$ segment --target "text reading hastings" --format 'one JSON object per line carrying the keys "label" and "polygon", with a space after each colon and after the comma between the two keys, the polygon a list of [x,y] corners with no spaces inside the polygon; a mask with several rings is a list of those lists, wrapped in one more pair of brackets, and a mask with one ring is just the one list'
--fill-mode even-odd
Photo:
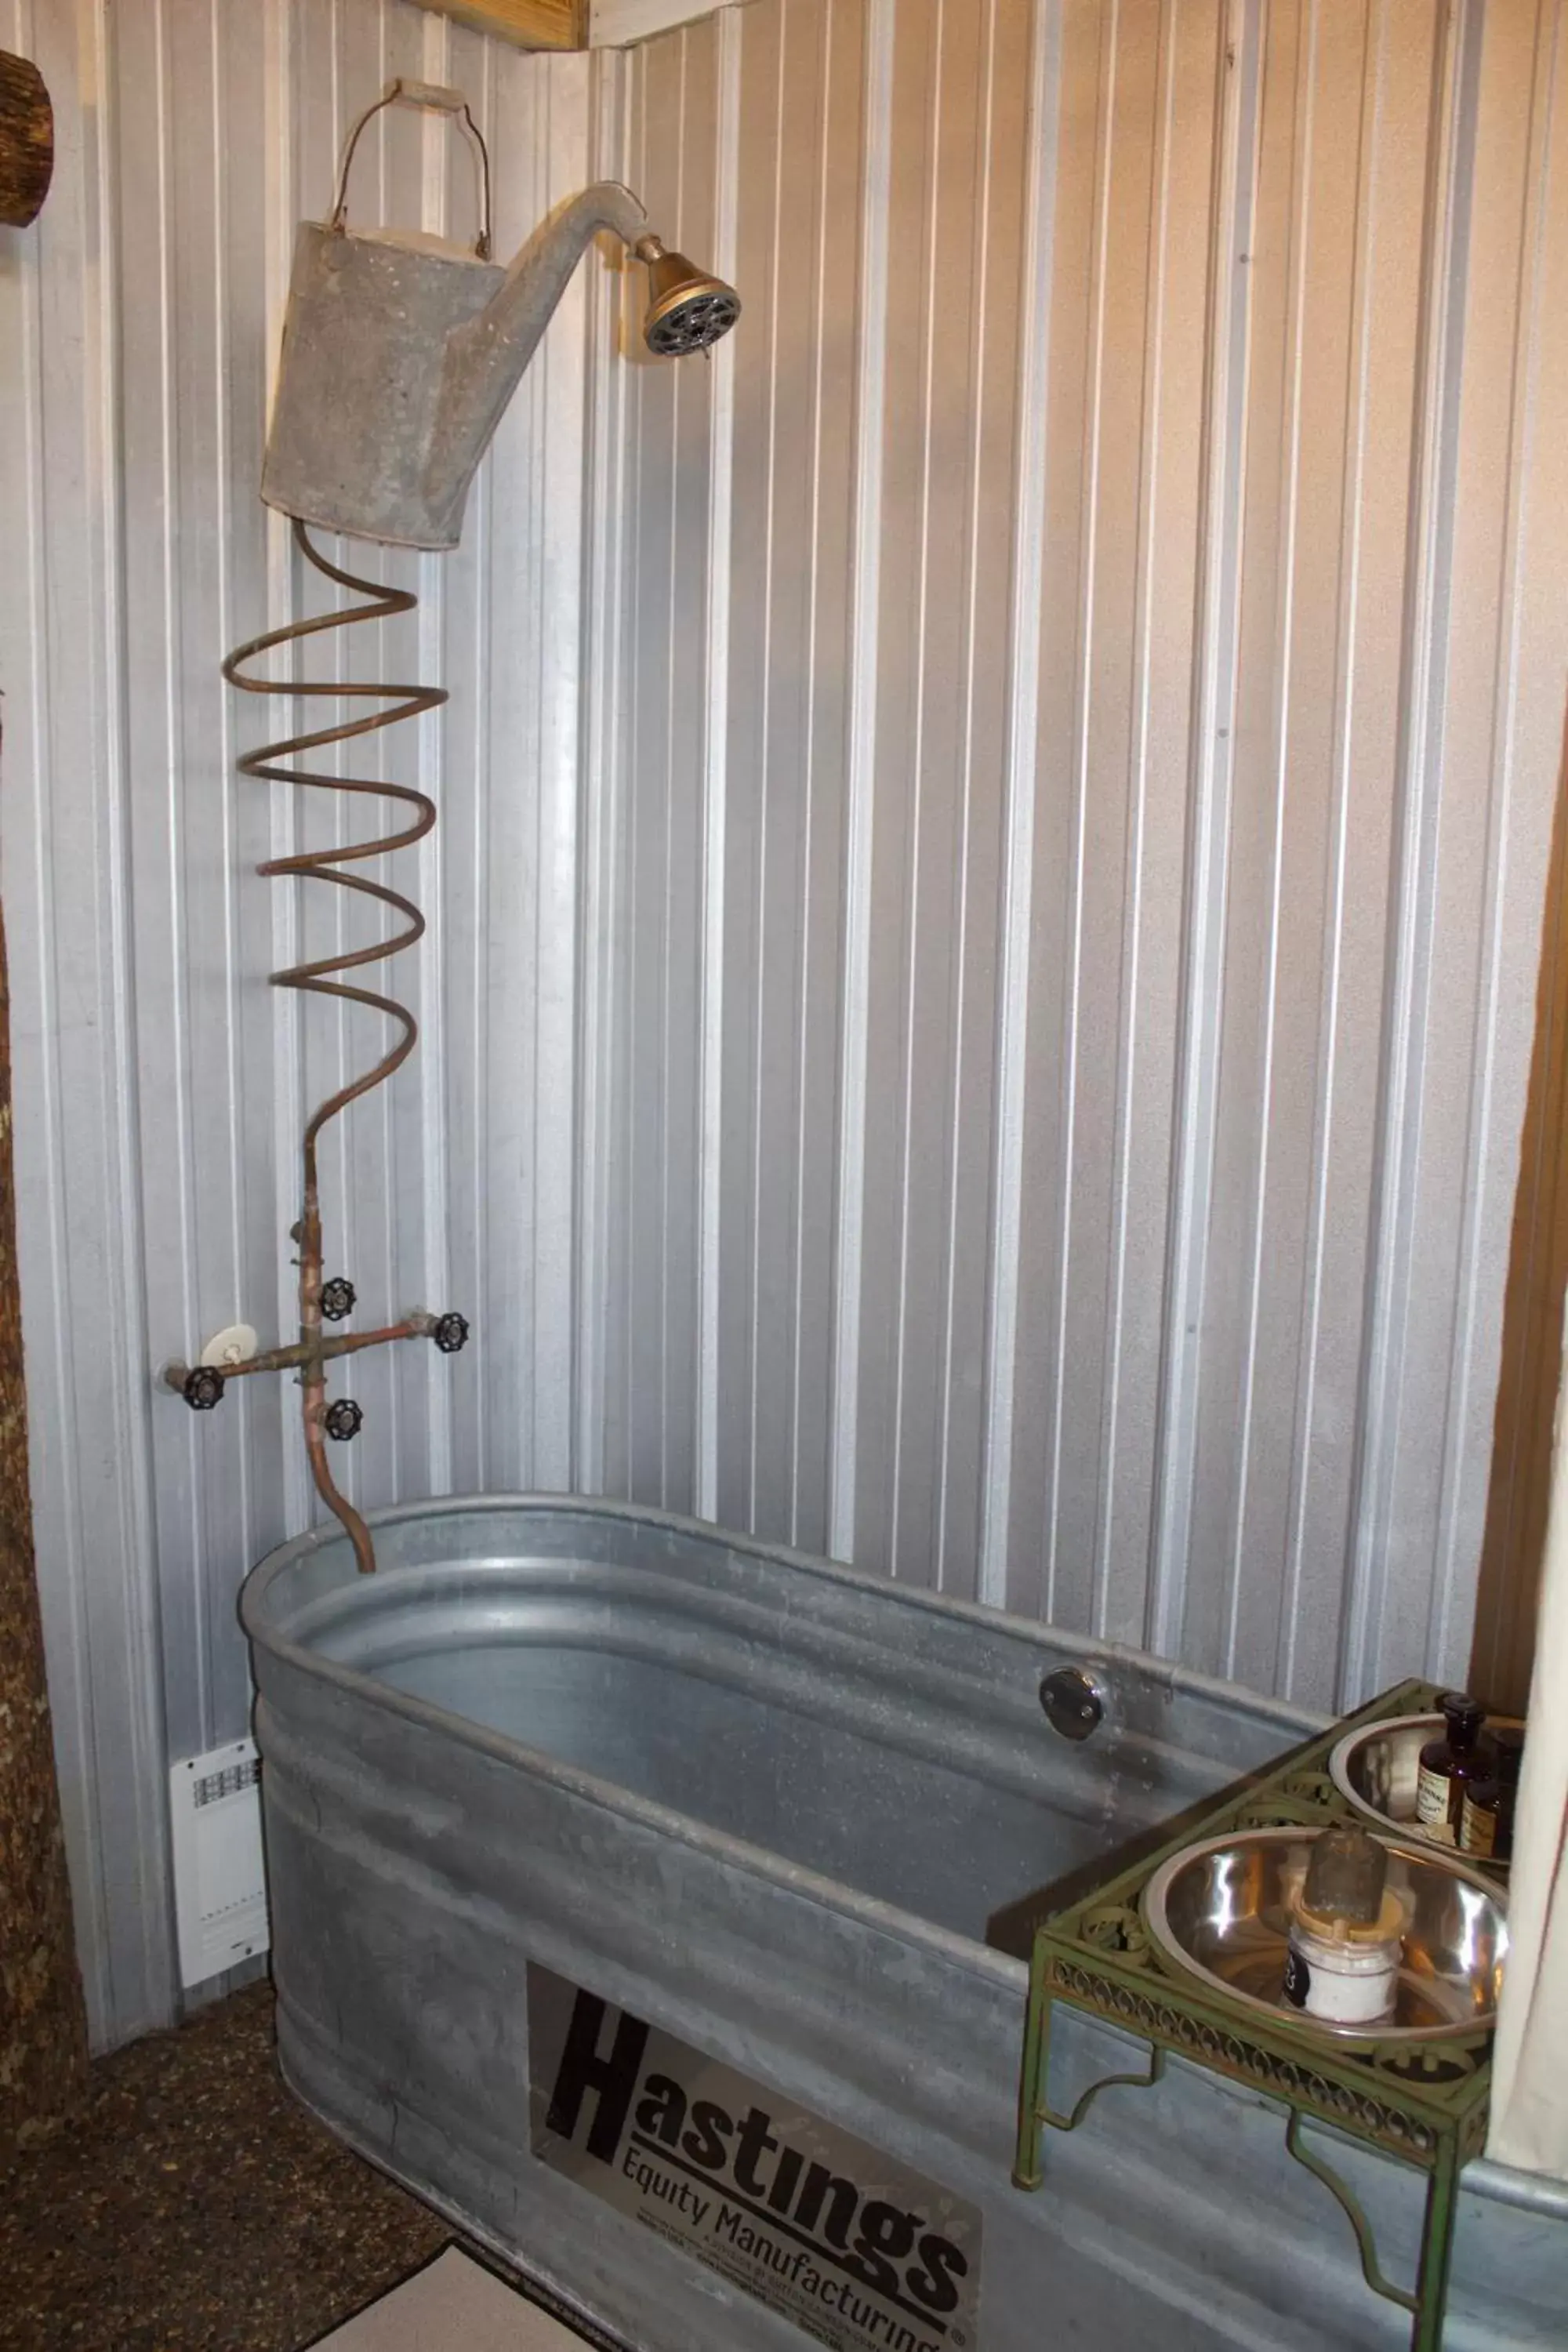
{"label": "text reading hastings", "polygon": [[979,2216],[975,2210],[878,2150],[588,1991],[534,1968],[529,1973],[534,2153],[841,2352],[975,2352],[979,2279]]}

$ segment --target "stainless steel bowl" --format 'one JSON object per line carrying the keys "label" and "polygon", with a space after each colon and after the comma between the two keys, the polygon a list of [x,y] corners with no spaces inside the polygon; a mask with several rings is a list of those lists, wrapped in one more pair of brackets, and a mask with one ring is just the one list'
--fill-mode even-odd
{"label": "stainless steel bowl", "polygon": [[1143,1911],[1150,1936],[1164,1957],[1206,1987],[1244,2009],[1289,2020],[1337,2041],[1363,2043],[1432,2042],[1474,2033],[1493,2024],[1508,1944],[1504,1900],[1496,1885],[1451,1855],[1383,1836],[1390,1856],[1388,1884],[1406,1900],[1409,1915],[1394,2016],[1388,2022],[1355,2026],[1330,2024],[1281,2004],[1288,1931],[1287,1892],[1304,1872],[1316,1829],[1263,1829],[1228,1833],[1185,1848],[1161,1866],[1144,1889]]}
{"label": "stainless steel bowl", "polygon": [[[1335,1787],[1367,1820],[1382,1828],[1419,1839],[1422,1833],[1415,1819],[1420,1749],[1445,1727],[1440,1713],[1382,1719],[1345,1735],[1330,1754],[1329,1769]],[[1489,1718],[1489,1727],[1521,1728],[1519,1718],[1498,1717]],[[1506,1873],[1508,1862],[1488,1860],[1488,1869]]]}

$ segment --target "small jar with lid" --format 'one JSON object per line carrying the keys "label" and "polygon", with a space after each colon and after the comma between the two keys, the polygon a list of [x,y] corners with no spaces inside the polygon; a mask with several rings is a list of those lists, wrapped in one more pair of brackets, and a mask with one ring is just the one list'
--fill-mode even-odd
{"label": "small jar with lid", "polygon": [[1445,1732],[1425,1744],[1420,1751],[1415,1824],[1426,1838],[1455,1847],[1458,1842],[1464,1790],[1468,1782],[1482,1777],[1489,1767],[1489,1752],[1481,1748],[1480,1737],[1485,1719],[1484,1708],[1467,1694],[1450,1690],[1440,1695],[1438,1704],[1445,1719]]}
{"label": "small jar with lid", "polygon": [[1524,1739],[1522,1728],[1502,1726],[1491,1732],[1491,1757],[1484,1776],[1466,1782],[1463,1787],[1459,1843],[1462,1851],[1480,1860],[1506,1861],[1511,1857],[1514,1819]]}
{"label": "small jar with lid", "polygon": [[1285,1894],[1289,1929],[1281,2002],[1329,2026],[1367,2026],[1394,2015],[1408,1903],[1388,1885],[1388,1853],[1357,1823],[1327,1828],[1314,1836],[1303,1869],[1288,1872]]}

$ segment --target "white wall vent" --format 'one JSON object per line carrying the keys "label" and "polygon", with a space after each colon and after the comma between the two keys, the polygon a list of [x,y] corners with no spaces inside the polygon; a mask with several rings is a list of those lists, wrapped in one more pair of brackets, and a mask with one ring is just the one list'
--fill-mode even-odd
{"label": "white wall vent", "polygon": [[258,1759],[254,1743],[247,1737],[202,1755],[175,1762],[170,1773],[176,1907],[182,1984],[191,1987],[268,1948],[269,1940],[261,1841]]}

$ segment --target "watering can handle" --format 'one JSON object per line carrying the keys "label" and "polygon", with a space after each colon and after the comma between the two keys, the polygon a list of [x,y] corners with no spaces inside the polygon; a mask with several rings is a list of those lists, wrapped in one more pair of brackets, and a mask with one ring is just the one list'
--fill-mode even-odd
{"label": "watering can handle", "polygon": [[458,89],[399,77],[389,85],[384,94],[362,112],[350,131],[342,158],[333,208],[328,226],[338,233],[345,228],[348,177],[357,143],[369,121],[383,109],[396,104],[447,112],[465,129],[474,144],[480,196],[481,226],[474,248],[478,258],[489,259],[491,248],[491,196],[489,151],[463,93]]}

